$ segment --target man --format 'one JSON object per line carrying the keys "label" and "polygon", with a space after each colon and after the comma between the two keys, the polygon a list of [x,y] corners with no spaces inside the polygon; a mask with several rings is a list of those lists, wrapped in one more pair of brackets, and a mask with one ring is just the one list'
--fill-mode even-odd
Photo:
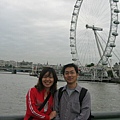
{"label": "man", "polygon": [[75,64],[71,63],[70,64],[64,65],[63,70],[62,70],[64,78],[67,83],[67,85],[63,87],[62,91],[62,95],[59,101],[58,97],[59,89],[56,93],[55,98],[55,103],[54,108],[56,111],[57,112],[57,116],[56,116],[55,120],[87,120],[89,118],[90,114],[91,106],[91,102],[90,93],[87,91],[84,98],[83,97],[82,105],[80,105],[80,103],[79,98],[82,87],[78,85],[77,81],[78,73],[78,68]]}

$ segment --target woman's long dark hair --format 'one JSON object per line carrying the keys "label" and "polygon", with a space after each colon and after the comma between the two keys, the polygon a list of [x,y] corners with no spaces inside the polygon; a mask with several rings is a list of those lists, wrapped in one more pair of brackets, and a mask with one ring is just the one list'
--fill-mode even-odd
{"label": "woman's long dark hair", "polygon": [[57,83],[58,79],[56,73],[54,69],[50,67],[44,67],[42,71],[40,73],[40,77],[39,77],[37,85],[34,86],[39,90],[37,91],[42,91],[44,88],[44,84],[43,86],[42,79],[43,77],[48,71],[50,76],[51,73],[52,74],[54,79],[54,82],[50,89],[50,91],[52,94],[53,96],[57,89]]}

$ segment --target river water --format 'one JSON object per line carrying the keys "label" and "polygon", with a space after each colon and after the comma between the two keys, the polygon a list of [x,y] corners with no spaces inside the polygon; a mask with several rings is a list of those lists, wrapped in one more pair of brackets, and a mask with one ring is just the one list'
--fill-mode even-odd
{"label": "river water", "polygon": [[[15,74],[5,73],[0,73],[0,115],[24,115],[25,113],[26,106],[25,105],[25,100],[26,94],[30,88],[34,86],[37,82],[38,81],[37,77],[30,76],[27,74],[23,74],[19,73]],[[112,83],[93,82],[83,82],[79,81],[78,84],[88,89],[91,95],[92,105],[92,111],[95,112],[99,112],[104,111],[108,112],[115,111],[120,111],[120,84]],[[58,82],[58,88],[66,84],[66,82]]]}

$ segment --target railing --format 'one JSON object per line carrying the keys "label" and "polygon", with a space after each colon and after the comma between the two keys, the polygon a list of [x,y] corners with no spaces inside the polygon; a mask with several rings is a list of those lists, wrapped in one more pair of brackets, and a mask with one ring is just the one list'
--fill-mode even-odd
{"label": "railing", "polygon": [[[101,112],[99,113],[93,113],[91,114],[95,117],[91,119],[94,120],[120,120],[120,112]],[[0,116],[0,120],[23,120],[24,116],[22,115],[18,116]]]}

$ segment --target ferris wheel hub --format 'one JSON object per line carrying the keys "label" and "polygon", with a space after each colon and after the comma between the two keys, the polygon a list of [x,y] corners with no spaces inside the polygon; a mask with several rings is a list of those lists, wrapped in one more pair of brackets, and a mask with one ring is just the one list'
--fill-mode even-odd
{"label": "ferris wheel hub", "polygon": [[87,23],[86,26],[87,30],[89,28],[94,30],[103,31],[103,29],[99,27],[95,27],[93,24],[93,26],[89,26]]}

